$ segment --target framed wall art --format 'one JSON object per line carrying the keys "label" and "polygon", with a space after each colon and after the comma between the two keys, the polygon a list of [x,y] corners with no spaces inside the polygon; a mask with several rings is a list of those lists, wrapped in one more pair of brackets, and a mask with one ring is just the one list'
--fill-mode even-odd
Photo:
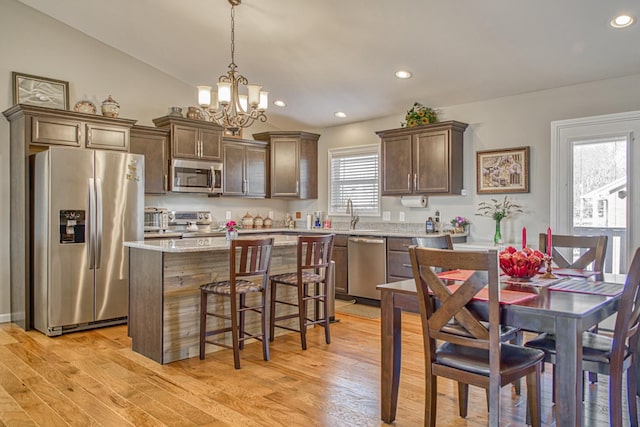
{"label": "framed wall art", "polygon": [[480,151],[476,152],[477,194],[504,193],[514,193],[529,192],[529,146],[509,149]]}
{"label": "framed wall art", "polygon": [[68,110],[69,106],[69,83],[65,81],[25,74],[16,72],[12,72],[13,90],[13,98],[14,104],[26,104],[57,109]]}

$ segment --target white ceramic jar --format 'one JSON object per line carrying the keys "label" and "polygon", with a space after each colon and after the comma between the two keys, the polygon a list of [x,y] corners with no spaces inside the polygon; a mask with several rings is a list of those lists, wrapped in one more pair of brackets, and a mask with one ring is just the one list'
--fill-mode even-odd
{"label": "white ceramic jar", "polygon": [[103,115],[107,117],[116,118],[118,117],[120,109],[120,105],[110,95],[107,99],[102,102],[101,110]]}

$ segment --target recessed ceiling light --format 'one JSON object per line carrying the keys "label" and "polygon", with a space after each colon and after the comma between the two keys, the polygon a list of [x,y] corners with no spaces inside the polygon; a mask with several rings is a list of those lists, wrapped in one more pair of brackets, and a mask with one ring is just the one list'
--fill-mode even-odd
{"label": "recessed ceiling light", "polygon": [[407,79],[412,77],[412,73],[408,71],[404,70],[400,70],[395,72],[395,76],[400,79]]}
{"label": "recessed ceiling light", "polygon": [[285,107],[287,105],[284,101],[280,100],[276,100],[272,103],[275,105],[279,107]]}
{"label": "recessed ceiling light", "polygon": [[337,112],[335,112],[334,115],[339,118],[346,118],[347,116],[347,114],[343,112],[339,111]]}
{"label": "recessed ceiling light", "polygon": [[621,15],[611,20],[610,25],[615,28],[624,28],[629,26],[634,23],[634,19],[632,16],[628,15]]}

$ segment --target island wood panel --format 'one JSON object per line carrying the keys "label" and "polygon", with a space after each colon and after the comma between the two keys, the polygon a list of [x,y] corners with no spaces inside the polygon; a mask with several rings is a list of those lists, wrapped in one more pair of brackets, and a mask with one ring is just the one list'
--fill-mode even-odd
{"label": "island wood panel", "polygon": [[133,248],[129,248],[130,257],[129,261],[131,266],[136,266],[135,270],[136,274],[130,274],[129,301],[128,333],[132,340],[132,349],[162,364],[162,309],[163,305],[162,278],[163,267],[162,269],[163,253]]}
{"label": "island wood panel", "polygon": [[[177,253],[153,251],[131,248],[131,266],[131,288],[138,286],[141,290],[131,292],[132,306],[141,312],[145,313],[145,317],[134,317],[131,321],[156,322],[159,329],[146,329],[140,325],[131,328],[132,349],[161,363],[165,363],[198,356],[199,351],[200,299],[200,286],[209,282],[228,279],[228,251],[212,251]],[[296,270],[296,246],[274,246],[271,263],[271,275]],[[229,313],[229,298],[212,295],[209,299],[209,311]],[[294,287],[280,287],[278,294],[279,299],[290,301],[297,301],[297,293]],[[249,331],[257,331],[260,327],[259,315],[252,313],[246,313],[246,326]],[[208,321],[208,329],[216,329],[222,326],[222,319],[210,317]],[[161,313],[143,308],[151,303],[161,308]],[[255,303],[260,294],[247,296],[247,303]],[[206,352],[220,351],[222,347],[207,345]],[[290,319],[288,326],[298,328],[297,319]],[[281,329],[276,329],[276,336],[291,332]],[[231,344],[231,334],[226,334],[224,342]],[[287,307],[277,306],[278,314],[282,313]],[[160,266],[154,264],[159,256],[162,260]],[[161,292],[161,301],[155,296]]]}

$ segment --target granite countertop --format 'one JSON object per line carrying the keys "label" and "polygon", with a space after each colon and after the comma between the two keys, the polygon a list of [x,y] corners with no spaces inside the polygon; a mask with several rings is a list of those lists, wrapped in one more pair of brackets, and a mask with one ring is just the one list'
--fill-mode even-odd
{"label": "granite countertop", "polygon": [[[228,250],[229,244],[222,231],[212,230],[213,231],[190,232],[174,232],[156,233],[152,236],[145,234],[146,240],[125,242],[125,246],[135,248],[174,253]],[[396,231],[365,229],[358,230],[334,229],[304,229],[273,228],[269,229],[239,229],[239,238],[252,236],[268,233],[274,235],[274,246],[295,245],[297,241],[297,236],[293,234],[272,234],[275,233],[286,233],[327,234],[332,233],[337,235],[383,237],[402,237],[406,238],[421,237],[434,237],[449,233],[430,233],[411,231]],[[452,234],[452,237],[466,237],[467,233]],[[150,237],[162,237],[160,238],[148,238]]]}
{"label": "granite countertop", "polygon": [[[404,231],[393,231],[377,229],[357,229],[353,230],[341,229],[308,229],[296,228],[292,229],[286,228],[272,228],[268,229],[265,228],[261,229],[239,229],[239,234],[242,235],[258,233],[287,233],[328,234],[332,233],[338,235],[366,236],[385,237],[405,237],[409,238],[418,237],[434,237],[446,234],[450,234],[454,237],[466,237],[469,233],[451,233],[447,232],[437,233],[432,233],[418,232],[410,230]],[[214,235],[214,236],[222,236],[225,232],[213,230],[206,232],[186,232],[181,234],[183,238],[195,238]]]}
{"label": "granite countertop", "polygon": [[[135,241],[125,242],[124,246],[132,248],[142,249],[163,252],[179,253],[213,251],[228,251],[231,243],[224,237],[197,237],[199,238],[177,239],[154,239],[142,241]],[[291,235],[271,235],[274,239],[274,246],[295,246],[297,243],[297,236]],[[243,239],[242,235],[239,239]]]}

